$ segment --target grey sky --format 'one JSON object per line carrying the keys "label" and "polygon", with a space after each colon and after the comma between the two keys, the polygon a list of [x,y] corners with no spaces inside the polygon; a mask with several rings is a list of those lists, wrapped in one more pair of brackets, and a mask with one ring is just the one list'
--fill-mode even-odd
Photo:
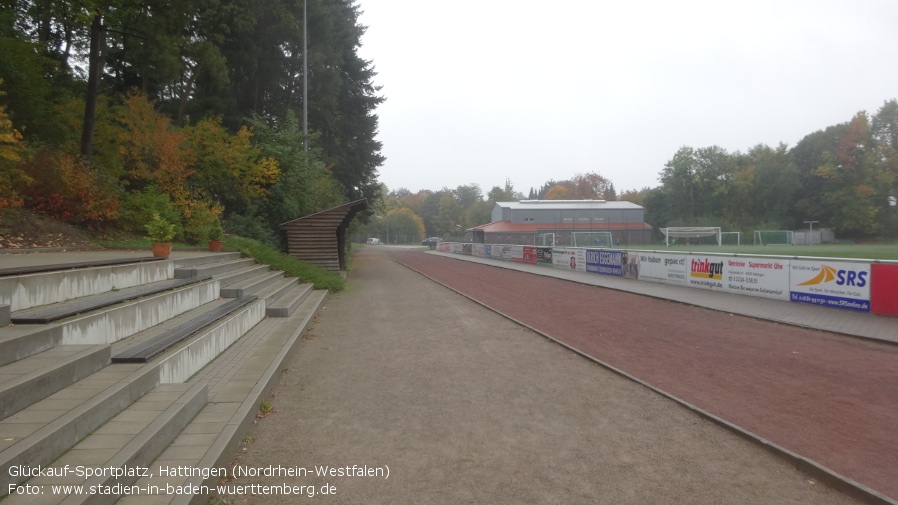
{"label": "grey sky", "polygon": [[730,151],[744,151],[759,143],[792,146],[809,133],[846,121],[862,109],[874,114],[885,101],[898,97],[898,3],[893,0],[663,1],[622,2],[573,0],[544,1],[522,0],[359,0],[362,24],[368,26],[360,55],[373,61],[386,102],[378,108],[380,140],[387,160],[380,170],[380,180],[391,189],[432,190],[477,182],[485,192],[508,179],[524,194],[550,179],[560,180],[593,170],[611,180],[619,191],[657,186],[660,170],[679,148],[718,145]]}

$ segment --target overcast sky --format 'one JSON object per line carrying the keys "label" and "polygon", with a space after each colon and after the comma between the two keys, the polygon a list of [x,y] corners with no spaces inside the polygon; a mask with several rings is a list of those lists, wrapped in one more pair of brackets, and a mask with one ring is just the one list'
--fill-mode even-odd
{"label": "overcast sky", "polygon": [[804,135],[851,119],[858,111],[876,112],[885,101],[898,97],[898,0],[650,1],[563,0],[538,2],[530,0],[358,0],[361,24],[368,26],[359,55],[373,62],[385,101],[378,109],[380,139],[387,160],[380,170],[380,180],[391,189],[432,190],[477,182],[484,193],[508,179],[525,195],[550,179],[565,180],[577,173],[596,172],[611,180],[618,191],[659,186],[658,175],[680,146],[720,146],[730,151],[745,151],[757,144],[794,146]]}

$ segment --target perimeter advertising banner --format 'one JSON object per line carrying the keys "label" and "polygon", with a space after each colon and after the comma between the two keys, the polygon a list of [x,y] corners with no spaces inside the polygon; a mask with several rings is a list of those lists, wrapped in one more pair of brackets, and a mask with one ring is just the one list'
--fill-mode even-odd
{"label": "perimeter advertising banner", "polygon": [[871,264],[871,312],[894,316],[898,316],[898,285],[898,264]]}
{"label": "perimeter advertising banner", "polygon": [[463,244],[461,243],[454,243],[454,242],[450,244],[450,252],[454,254],[462,254],[463,248]]}
{"label": "perimeter advertising banner", "polygon": [[472,256],[483,258],[487,257],[485,253],[485,245],[480,243],[476,243],[472,245]]}
{"label": "perimeter advertising banner", "polygon": [[650,252],[632,252],[631,255],[638,256],[638,279],[680,285],[686,285],[687,279],[686,263],[687,257],[685,254],[674,254]]}
{"label": "perimeter advertising banner", "polygon": [[623,252],[619,251],[603,249],[598,250],[590,249],[586,249],[586,271],[606,275],[619,276],[623,276]]}
{"label": "perimeter advertising banner", "polygon": [[549,247],[537,246],[537,263],[545,265],[552,265],[553,261],[552,249],[553,248]]}
{"label": "perimeter advertising banner", "polygon": [[523,246],[523,257],[519,260],[514,258],[513,261],[536,265],[538,261],[537,252],[537,248],[534,246]]}
{"label": "perimeter advertising banner", "polygon": [[823,260],[819,261],[791,260],[790,297],[792,302],[805,303],[865,312],[870,312],[870,288],[871,270],[869,264],[857,263],[836,262]]}
{"label": "perimeter advertising banner", "polygon": [[503,245],[502,248],[502,252],[501,259],[505,261],[523,262],[524,256],[524,246],[507,245]]}
{"label": "perimeter advertising banner", "polygon": [[687,274],[687,286],[715,290],[724,290],[724,267],[725,263],[724,259],[720,257],[701,255],[690,255],[686,256]]}
{"label": "perimeter advertising banner", "polygon": [[732,293],[776,299],[785,301],[790,299],[789,287],[790,277],[790,260],[785,260],[765,258],[739,257],[726,259],[724,266],[724,290]]}
{"label": "perimeter advertising banner", "polygon": [[489,257],[495,259],[499,259],[499,260],[503,259],[504,249],[505,246],[497,244],[490,245],[490,250]]}
{"label": "perimeter advertising banner", "polygon": [[552,267],[586,272],[586,262],[585,249],[577,248],[552,248]]}

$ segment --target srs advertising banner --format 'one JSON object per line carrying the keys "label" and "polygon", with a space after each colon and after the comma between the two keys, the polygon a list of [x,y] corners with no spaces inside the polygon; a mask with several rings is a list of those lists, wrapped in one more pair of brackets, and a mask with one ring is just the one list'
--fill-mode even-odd
{"label": "srs advertising banner", "polygon": [[724,290],[732,293],[776,299],[785,301],[790,299],[789,288],[790,271],[789,270],[790,262],[786,260],[763,258],[739,257],[726,259],[724,266]]}
{"label": "srs advertising banner", "polygon": [[823,260],[819,261],[792,260],[790,271],[790,301],[865,312],[870,312],[870,281],[871,277],[870,264],[837,262]]}
{"label": "srs advertising banner", "polygon": [[554,248],[552,251],[552,267],[579,271],[584,272],[586,268],[585,250],[576,248]]}
{"label": "srs advertising banner", "polygon": [[638,279],[680,285],[685,285],[687,277],[686,266],[687,255],[683,254],[675,254],[648,252],[632,252],[631,255],[638,255]]}

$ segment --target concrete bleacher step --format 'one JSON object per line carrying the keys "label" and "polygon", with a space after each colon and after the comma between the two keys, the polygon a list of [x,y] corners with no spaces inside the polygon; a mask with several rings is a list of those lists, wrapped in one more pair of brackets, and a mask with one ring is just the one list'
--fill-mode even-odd
{"label": "concrete bleacher step", "polygon": [[58,269],[37,273],[0,277],[0,304],[10,305],[10,310],[14,313],[18,311],[112,291],[114,289],[128,288],[152,282],[162,281],[173,277],[174,267],[172,261],[156,261],[135,263],[131,261],[122,264],[72,269]]}
{"label": "concrete bleacher step", "polygon": [[265,300],[266,304],[266,307],[275,302],[298,285],[299,279],[295,277],[282,277],[271,284],[255,292],[254,294],[257,298]]}
{"label": "concrete bleacher step", "polygon": [[211,253],[204,255],[179,258],[171,260],[175,270],[185,268],[206,264],[223,262],[236,260],[241,258],[244,256],[239,252],[221,252],[219,253]]}
{"label": "concrete bleacher step", "polygon": [[[20,465],[33,466],[49,464],[67,451],[75,444],[159,384],[159,368],[130,364],[113,364],[0,421],[0,430],[4,435],[0,440],[0,468],[5,469]],[[10,483],[21,484],[28,478],[0,471],[0,497],[6,494]]]}
{"label": "concrete bleacher step", "polygon": [[222,261],[211,263],[204,263],[196,265],[176,268],[174,271],[174,277],[178,278],[195,277],[199,277],[209,275],[213,275],[253,265],[255,264],[255,260],[251,258],[242,258],[240,259]]}
{"label": "concrete bleacher step", "polygon": [[266,264],[253,264],[253,265],[246,267],[221,273],[215,275],[214,278],[219,281],[222,288],[262,274],[271,270],[270,266]]}
{"label": "concrete bleacher step", "polygon": [[263,274],[252,277],[226,287],[221,288],[221,296],[228,298],[239,298],[247,296],[271,284],[284,277],[284,271],[270,271]]}
{"label": "concrete bleacher step", "polygon": [[289,291],[267,306],[266,311],[266,315],[270,317],[289,317],[313,291],[315,287],[310,283],[303,283],[295,286]]}
{"label": "concrete bleacher step", "polygon": [[145,363],[184,340],[213,324],[220,321],[228,315],[255,300],[255,297],[245,297],[221,304],[213,309],[199,314],[175,327],[170,329],[151,339],[145,340],[118,353],[112,357],[112,362],[117,363],[130,362]]}
{"label": "concrete bleacher step", "polygon": [[82,345],[80,346],[60,346],[12,363],[0,367],[0,419],[5,418],[51,395],[100,370],[110,364],[111,349],[110,345]]}
{"label": "concrete bleacher step", "polygon": [[9,305],[0,305],[0,327],[9,325],[11,322],[11,311]]}
{"label": "concrete bleacher step", "polygon": [[[78,441],[96,429],[148,391],[161,384],[184,383],[264,319],[264,300],[255,300],[163,353],[150,363],[115,363],[28,407],[0,420],[0,431],[4,436],[0,441],[0,470],[17,465],[46,465],[64,453]],[[0,497],[6,492],[9,483],[21,484],[25,480],[0,471]],[[118,342],[113,348],[124,346],[127,342]],[[229,302],[219,299],[213,306]],[[200,308],[189,316],[208,309]],[[145,333],[158,333],[155,328]]]}
{"label": "concrete bleacher step", "polygon": [[[170,466],[174,460],[179,465],[195,468],[229,467],[238,446],[255,419],[261,402],[267,398],[271,389],[277,381],[283,368],[301,341],[301,337],[324,302],[327,292],[323,290],[310,290],[300,307],[287,318],[267,318],[245,335],[217,359],[190,380],[193,383],[207,383],[209,387],[209,403],[158,458],[150,466],[156,469],[159,465]],[[215,485],[219,480],[212,476],[206,481],[199,475],[170,478],[155,475],[151,478],[141,478],[135,484],[141,486],[172,484],[182,486]],[[167,503],[181,505],[208,503],[208,497],[193,495],[165,496],[155,503]],[[126,496],[118,500],[118,505],[141,505],[146,497]]]}
{"label": "concrete bleacher step", "polygon": [[19,326],[0,328],[0,365],[44,351],[57,345],[110,344],[157,325],[171,318],[219,298],[219,284],[213,280],[207,280],[133,301],[105,308],[86,314],[35,327]]}
{"label": "concrete bleacher step", "polygon": [[[67,464],[73,469],[88,462],[90,468],[134,469],[149,466],[165,449],[206,404],[208,399],[208,390],[206,384],[164,384],[153,389],[88,436],[59,458],[45,467],[62,470]],[[94,486],[105,486],[110,489],[117,484],[125,486],[131,485],[139,479],[139,475],[116,476],[109,473],[90,477],[70,476],[40,476],[29,479],[27,483],[33,486],[41,486],[45,491],[40,503],[95,503],[99,501],[114,502],[116,496],[92,494],[88,491]],[[34,503],[35,497],[26,495],[9,495],[3,503]],[[70,487],[67,492],[52,493],[52,485],[64,485],[83,486],[81,493]]]}
{"label": "concrete bleacher step", "polygon": [[117,288],[109,292],[83,297],[71,300],[19,311],[12,314],[11,319],[12,324],[47,324],[54,321],[143,297],[171,290],[191,284],[211,279],[210,276],[179,279],[171,279],[149,283],[122,289]]}

